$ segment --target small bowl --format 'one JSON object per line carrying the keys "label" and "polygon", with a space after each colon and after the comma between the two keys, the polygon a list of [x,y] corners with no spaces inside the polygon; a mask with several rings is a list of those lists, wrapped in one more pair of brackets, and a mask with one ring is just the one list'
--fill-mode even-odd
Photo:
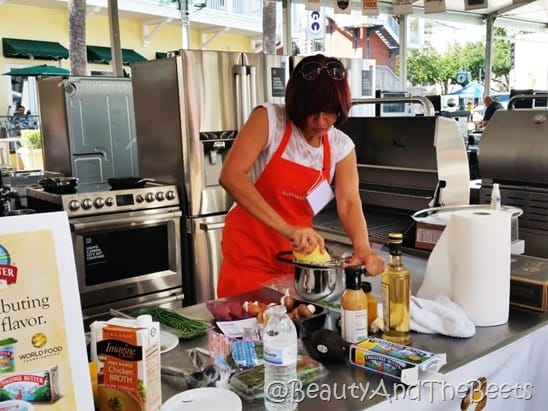
{"label": "small bowl", "polygon": [[[311,336],[315,331],[324,327],[326,321],[328,310],[324,307],[313,304],[316,309],[315,313],[311,316],[305,319],[295,320],[294,321],[297,331],[298,338],[305,339]],[[304,302],[296,301],[295,304],[298,305]]]}

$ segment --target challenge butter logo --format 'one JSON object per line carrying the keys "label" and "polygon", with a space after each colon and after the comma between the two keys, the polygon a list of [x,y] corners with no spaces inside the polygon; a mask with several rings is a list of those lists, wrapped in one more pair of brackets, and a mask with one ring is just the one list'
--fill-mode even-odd
{"label": "challenge butter logo", "polygon": [[0,245],[0,290],[7,287],[12,284],[15,284],[17,280],[17,267],[12,265],[11,264],[11,258],[9,253],[4,246]]}

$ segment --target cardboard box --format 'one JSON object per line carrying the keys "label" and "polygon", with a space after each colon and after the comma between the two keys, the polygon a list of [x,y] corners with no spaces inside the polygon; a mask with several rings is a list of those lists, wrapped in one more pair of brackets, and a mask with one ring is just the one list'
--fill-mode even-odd
{"label": "cardboard box", "polygon": [[415,247],[421,249],[432,250],[439,239],[445,227],[444,225],[437,225],[426,223],[421,222],[417,222],[416,226],[416,230]]}
{"label": "cardboard box", "polygon": [[537,311],[544,312],[548,312],[548,259],[522,255],[512,255],[511,271],[510,300],[512,305]]}
{"label": "cardboard box", "polygon": [[96,408],[100,411],[110,411],[121,408],[120,404],[125,404],[124,410],[159,411],[161,404],[161,377],[159,323],[151,320],[150,316],[140,316],[136,319],[114,318],[108,321],[95,321],[90,325],[91,337],[91,360],[96,362],[98,375]]}
{"label": "cardboard box", "polygon": [[372,337],[368,337],[367,339],[355,344],[351,344],[349,352],[349,357],[350,363],[363,369],[394,378],[408,385],[414,385],[421,379],[426,379],[436,374],[442,366],[446,364],[446,353],[437,354],[422,350],[414,347],[402,345],[378,338]]}

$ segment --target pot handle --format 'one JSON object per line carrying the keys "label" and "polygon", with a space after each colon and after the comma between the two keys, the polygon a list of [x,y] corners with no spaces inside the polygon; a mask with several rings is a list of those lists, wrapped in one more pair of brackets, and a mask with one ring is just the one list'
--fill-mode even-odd
{"label": "pot handle", "polygon": [[289,250],[290,251],[282,251],[277,253],[276,258],[280,261],[287,263],[294,263],[293,258],[290,259],[285,256],[291,255],[291,256],[293,255],[293,251]]}

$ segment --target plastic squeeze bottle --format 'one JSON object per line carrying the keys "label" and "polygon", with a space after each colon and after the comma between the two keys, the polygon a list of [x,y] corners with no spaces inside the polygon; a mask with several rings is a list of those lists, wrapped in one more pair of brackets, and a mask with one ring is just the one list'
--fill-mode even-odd
{"label": "plastic squeeze bottle", "polygon": [[346,283],[346,287],[341,297],[341,335],[344,340],[349,343],[357,343],[367,338],[368,334],[368,301],[367,296],[362,289],[361,280],[361,276],[363,269],[360,267],[351,266],[345,268]]}
{"label": "plastic squeeze bottle", "polygon": [[501,208],[501,197],[499,185],[498,183],[494,183],[492,188],[491,197],[491,201],[490,205],[491,209],[496,210],[500,210]]}

